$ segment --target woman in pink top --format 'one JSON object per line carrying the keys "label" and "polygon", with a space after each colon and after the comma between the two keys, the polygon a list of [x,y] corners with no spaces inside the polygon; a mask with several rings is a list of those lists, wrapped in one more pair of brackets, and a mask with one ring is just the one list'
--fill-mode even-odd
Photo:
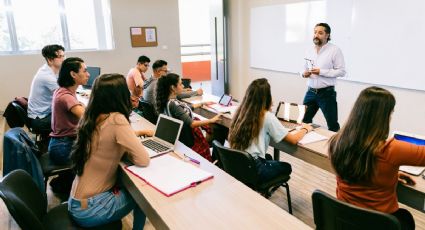
{"label": "woman in pink top", "polygon": [[73,168],[76,174],[71,191],[68,207],[70,214],[77,223],[84,227],[92,227],[119,220],[134,209],[134,216],[133,229],[143,229],[145,218],[144,214],[126,190],[117,180],[117,172],[121,158],[125,155],[136,165],[144,167],[148,165],[150,159],[147,152],[137,136],[143,134],[152,134],[152,131],[133,131],[130,125],[129,118],[131,110],[130,94],[124,77],[119,74],[105,74],[96,79],[84,116],[79,124],[77,138],[72,154]]}
{"label": "woman in pink top", "polygon": [[329,153],[332,164],[337,174],[337,199],[359,206],[391,214],[398,218],[403,229],[414,229],[415,225],[413,217],[407,210],[399,208],[396,191],[398,181],[411,184],[415,183],[407,174],[399,172],[399,165],[420,165],[425,166],[425,146],[420,146],[396,140],[392,138],[387,140],[389,132],[390,122],[395,104],[395,97],[388,91],[378,87],[370,87],[363,90],[356,101],[347,121],[340,131],[330,139]]}

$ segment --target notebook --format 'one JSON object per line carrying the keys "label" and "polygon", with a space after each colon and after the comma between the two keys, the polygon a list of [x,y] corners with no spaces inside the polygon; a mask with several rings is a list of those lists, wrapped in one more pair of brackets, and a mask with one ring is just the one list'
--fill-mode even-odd
{"label": "notebook", "polygon": [[306,106],[304,105],[300,105],[295,103],[279,102],[279,104],[276,111],[276,117],[281,120],[285,121],[283,124],[284,127],[289,129],[291,130],[295,129],[300,126],[306,110]]}
{"label": "notebook", "polygon": [[158,191],[168,197],[179,192],[189,188],[194,187],[202,182],[213,178],[213,174],[209,172],[205,171],[194,165],[172,156],[166,154],[151,160],[148,167],[128,166],[126,168],[127,170],[144,181]]}
{"label": "notebook", "polygon": [[220,113],[230,113],[235,111],[237,107],[235,106],[231,106],[232,96],[225,94],[223,94],[220,99],[218,103],[212,103],[208,104],[209,107],[215,110]]}
{"label": "notebook", "polygon": [[149,154],[151,158],[174,150],[176,144],[180,134],[183,125],[183,121],[161,114],[158,118],[154,135],[151,137],[142,139],[142,143],[145,147]]}
{"label": "notebook", "polygon": [[[418,145],[425,145],[425,137],[413,134],[405,133],[406,132],[394,131],[393,134],[394,139],[407,142]],[[414,175],[418,175],[422,174],[425,169],[425,167],[423,166],[408,166],[402,165],[404,166],[400,166],[399,170]]]}

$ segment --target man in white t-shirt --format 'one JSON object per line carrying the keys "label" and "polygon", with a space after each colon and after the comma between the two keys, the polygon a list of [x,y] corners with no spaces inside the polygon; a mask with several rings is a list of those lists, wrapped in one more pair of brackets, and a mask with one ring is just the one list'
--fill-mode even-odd
{"label": "man in white t-shirt", "polygon": [[42,50],[42,54],[46,61],[46,64],[39,68],[32,81],[28,103],[28,116],[30,120],[30,125],[34,132],[48,135],[51,131],[51,112],[53,92],[59,87],[57,81],[59,71],[65,56],[64,52],[65,50],[63,46],[54,44],[45,46]]}

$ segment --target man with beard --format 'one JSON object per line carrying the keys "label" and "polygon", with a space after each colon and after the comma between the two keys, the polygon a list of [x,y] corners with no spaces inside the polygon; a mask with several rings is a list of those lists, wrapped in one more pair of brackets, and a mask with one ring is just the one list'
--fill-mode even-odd
{"label": "man with beard", "polygon": [[303,102],[307,107],[303,120],[304,123],[312,123],[312,119],[320,108],[323,113],[327,123],[328,129],[335,132],[339,130],[337,104],[335,86],[337,77],[342,77],[346,74],[343,54],[339,48],[333,44],[329,43],[330,39],[331,29],[327,23],[318,23],[314,29],[314,33],[313,42],[315,45],[312,49],[308,51],[305,60],[305,67],[302,73],[302,77],[308,78],[308,88]]}

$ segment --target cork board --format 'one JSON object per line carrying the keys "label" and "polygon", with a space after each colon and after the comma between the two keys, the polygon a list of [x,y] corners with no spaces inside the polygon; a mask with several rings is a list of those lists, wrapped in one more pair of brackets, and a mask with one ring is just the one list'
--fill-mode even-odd
{"label": "cork board", "polygon": [[130,27],[130,31],[131,43],[132,47],[151,47],[158,46],[157,33],[156,27]]}

